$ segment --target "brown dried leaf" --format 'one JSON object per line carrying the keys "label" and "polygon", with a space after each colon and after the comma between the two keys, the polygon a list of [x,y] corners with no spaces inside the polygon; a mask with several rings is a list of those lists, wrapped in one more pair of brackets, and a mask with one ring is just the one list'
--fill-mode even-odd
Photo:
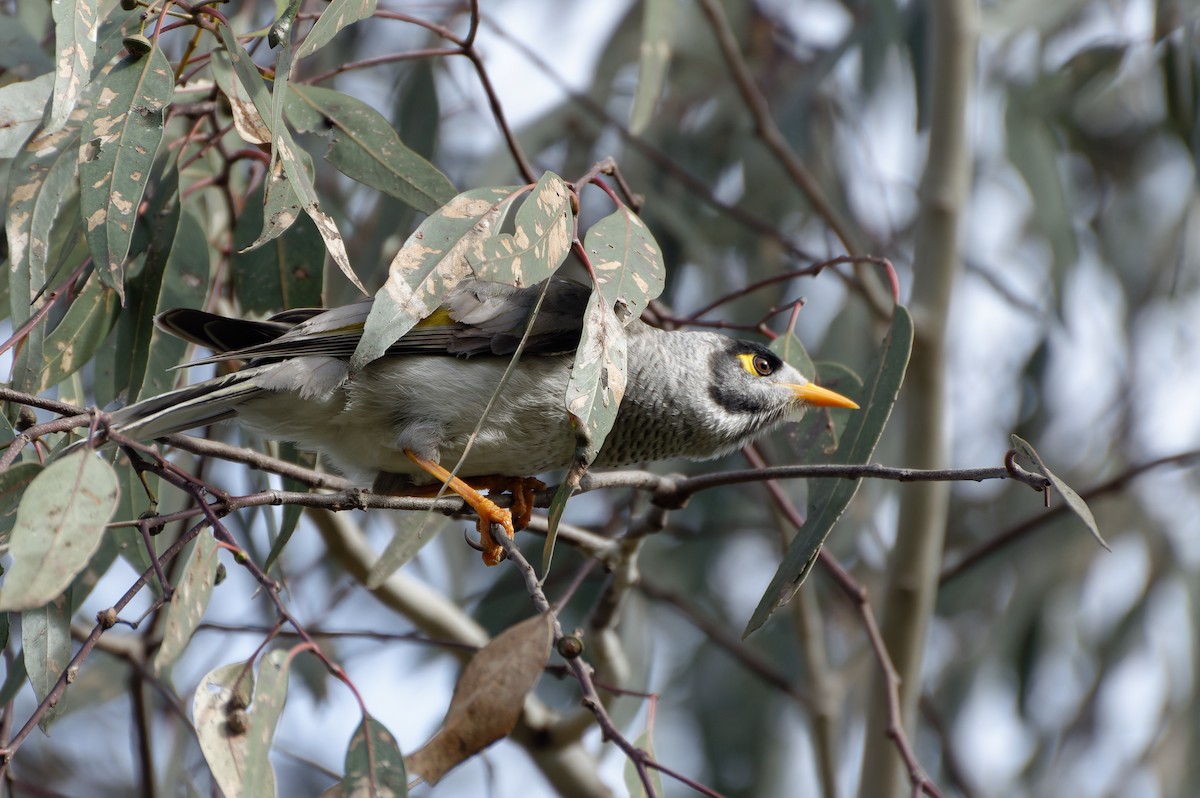
{"label": "brown dried leaf", "polygon": [[521,713],[526,698],[542,672],[548,659],[553,638],[553,618],[547,613],[532,617],[506,630],[474,656],[461,675],[441,729],[421,748],[405,758],[408,774],[418,773],[432,786],[454,767],[511,732]]}

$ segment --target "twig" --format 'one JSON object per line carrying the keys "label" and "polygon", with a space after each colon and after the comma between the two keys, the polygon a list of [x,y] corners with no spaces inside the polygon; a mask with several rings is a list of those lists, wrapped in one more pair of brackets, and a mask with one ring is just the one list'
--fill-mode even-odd
{"label": "twig", "polygon": [[[855,606],[859,613],[871,645],[885,678],[885,688],[889,721],[887,734],[894,742],[899,753],[907,768],[914,793],[919,789],[933,798],[941,798],[941,794],[924,773],[909,743],[903,722],[899,696],[900,680],[889,653],[883,641],[870,606],[866,589],[858,584],[827,550],[821,549],[818,555],[819,561]],[[789,498],[772,483],[768,482],[767,486],[777,507],[798,530],[803,524],[804,519]]]}
{"label": "twig", "polygon": [[780,162],[809,202],[851,254],[860,254],[863,250],[840,216],[827,201],[817,181],[793,152],[773,119],[768,101],[756,84],[741,54],[741,48],[729,25],[722,7],[716,0],[699,0],[700,7],[708,19],[731,74],[756,125],[756,131],[764,143]]}
{"label": "twig", "polygon": [[[965,573],[996,552],[1021,540],[1039,526],[1059,517],[1071,508],[1064,502],[1060,502],[1052,508],[1039,513],[996,535],[965,554],[956,562],[942,570],[938,585],[943,586]],[[1123,489],[1132,480],[1152,470],[1169,465],[1181,465],[1200,458],[1200,450],[1193,450],[1151,460],[1131,467],[1122,473],[1080,494],[1081,498],[1088,502]]]}
{"label": "twig", "polygon": [[[59,702],[69,682],[73,680],[80,667],[98,643],[102,634],[114,624],[118,615],[147,583],[154,572],[154,568],[147,568],[124,594],[110,608],[99,613],[97,623],[58,678],[54,686],[38,705],[22,727],[0,751],[0,778],[2,778],[13,755],[51,707]],[[168,562],[180,553],[187,544],[207,525],[204,521],[193,526],[159,557],[160,566]]]}
{"label": "twig", "polygon": [[900,691],[901,679],[888,652],[869,602],[868,592],[828,553],[822,549],[819,555],[821,564],[855,606],[858,611],[869,640],[883,673],[888,719],[887,735],[894,743],[900,756],[904,763],[915,795],[922,793],[933,798],[942,798],[942,794],[924,771],[909,742],[903,721],[900,703]]}
{"label": "twig", "polygon": [[749,647],[736,635],[713,619],[704,615],[683,597],[642,578],[637,585],[637,589],[650,599],[669,605],[700,631],[711,641],[761,680],[787,695],[804,708],[812,710],[813,698],[791,683],[787,677],[755,650]]}
{"label": "twig", "polygon": [[682,185],[703,203],[719,211],[750,230],[766,237],[777,243],[791,256],[805,260],[816,260],[817,256],[801,247],[777,228],[743,208],[720,200],[711,187],[664,152],[643,138],[634,134],[618,119],[609,113],[605,107],[585,94],[573,90],[561,77],[559,73],[535,51],[496,24],[494,20],[488,19],[487,23],[492,30],[515,48],[541,71],[545,77],[558,86],[565,96],[608,128],[614,130],[623,141]]}
{"label": "twig", "polygon": [[[645,752],[635,746],[622,734],[606,711],[593,680],[591,666],[580,656],[566,659],[568,667],[580,686],[583,706],[592,712],[605,740],[611,741],[626,754],[637,770],[642,786],[650,798],[656,798],[657,792],[648,771],[654,761]],[[554,637],[556,642],[564,637],[561,625],[542,589],[533,566],[528,562],[513,541],[501,533],[496,538],[512,565],[517,568],[537,612],[550,612],[553,620]],[[660,767],[662,771],[706,795],[720,798],[719,794],[678,775],[674,772]]]}

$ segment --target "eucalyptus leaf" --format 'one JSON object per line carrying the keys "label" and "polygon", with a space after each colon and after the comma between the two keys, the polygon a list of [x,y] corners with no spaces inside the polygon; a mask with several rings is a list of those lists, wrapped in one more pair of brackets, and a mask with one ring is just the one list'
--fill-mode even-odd
{"label": "eucalyptus leaf", "polygon": [[551,172],[546,172],[516,212],[513,233],[504,233],[490,238],[468,252],[468,260],[479,279],[523,287],[539,283],[551,276],[565,260],[573,240],[573,199],[570,189],[562,178]]}
{"label": "eucalyptus leaf", "polygon": [[351,362],[352,369],[357,371],[382,355],[396,341],[439,307],[445,297],[454,286],[474,273],[467,259],[468,252],[498,233],[509,210],[518,195],[514,187],[488,187],[463,192],[428,217],[407,240],[390,264],[387,282],[377,294]]}
{"label": "eucalyptus leaf", "polygon": [[54,75],[48,73],[29,80],[0,87],[0,159],[14,158],[40,123],[43,117],[45,104],[53,88]]}
{"label": "eucalyptus leaf", "polygon": [[629,124],[630,132],[636,135],[644,132],[652,119],[659,99],[664,90],[673,47],[672,34],[676,27],[676,13],[680,4],[675,0],[646,0],[643,5],[642,39],[639,51],[638,81]]}
{"label": "eucalyptus leaf", "polygon": [[394,521],[392,538],[384,550],[372,565],[367,577],[366,585],[369,590],[376,590],[394,573],[410,561],[425,545],[444,531],[450,523],[450,518],[430,511],[409,513],[398,517]]}
{"label": "eucalyptus leaf", "polygon": [[341,795],[345,798],[405,798],[407,794],[407,774],[403,756],[396,740],[384,725],[370,715],[364,715],[362,722],[353,734],[346,752]]}
{"label": "eucalyptus leaf", "polygon": [[212,535],[202,531],[189,547],[181,576],[174,586],[174,591],[166,611],[161,633],[161,644],[153,659],[153,671],[159,675],[165,675],[166,671],[182,654],[203,617],[208,605],[214,585],[218,563],[217,556],[218,548]]}
{"label": "eucalyptus leaf", "polygon": [[1102,536],[1097,523],[1090,509],[1082,497],[1046,466],[1034,448],[1026,441],[1014,434],[1011,438],[1014,448],[1031,463],[1034,471],[1045,477],[1064,499],[1071,510],[1085,525],[1099,543],[1107,550],[1112,550]]}
{"label": "eucalyptus leaf", "polygon": [[312,54],[332,40],[335,35],[348,25],[371,17],[375,12],[377,0],[332,0],[323,10],[301,45],[297,48],[295,58],[300,59]]}
{"label": "eucalyptus leaf", "polygon": [[106,524],[115,509],[118,497],[118,485],[113,467],[92,452],[80,449],[53,462],[34,478],[23,495],[10,541],[11,565],[0,593],[0,610],[25,610],[42,606],[59,596],[86,565],[99,545]]}
{"label": "eucalyptus leaf", "polygon": [[47,122],[46,131],[52,132],[60,129],[65,125],[91,76],[96,55],[101,5],[93,0],[53,0],[51,5],[55,26],[55,49],[57,56],[52,104]]}
{"label": "eucalyptus leaf", "polygon": [[[840,441],[834,458],[838,463],[865,464],[869,461],[889,418],[906,372],[913,341],[912,317],[904,306],[896,306],[892,326],[872,369],[873,374],[857,400],[863,410],[854,412]],[[822,544],[858,489],[862,479],[831,479],[822,481],[810,490],[810,511],[805,522],[790,543],[781,563],[743,632],[743,639],[760,628],[778,608],[790,601],[814,565]]]}
{"label": "eucalyptus leaf", "polygon": [[246,734],[246,766],[241,793],[247,796],[274,795],[275,776],[270,761],[270,752],[279,718],[282,713],[287,696],[289,668],[291,660],[290,651],[278,649],[270,652],[263,658],[260,664],[249,728]]}
{"label": "eucalyptus leaf", "polygon": [[202,678],[194,693],[192,706],[193,722],[202,753],[215,782],[226,798],[250,798],[254,795],[275,796],[272,770],[268,765],[265,771],[259,771],[272,782],[264,786],[264,792],[252,794],[244,790],[247,762],[249,711],[255,685],[254,672],[247,661],[219,666]]}
{"label": "eucalyptus leaf", "polygon": [[119,308],[117,293],[98,279],[90,279],[71,304],[62,320],[46,338],[44,344],[45,362],[38,378],[34,393],[40,393],[57,384],[84,366],[100,348],[117,319]]}
{"label": "eucalyptus leaf", "polygon": [[454,197],[456,192],[453,185],[443,173],[403,143],[396,131],[378,111],[360,100],[335,90],[313,86],[291,85],[286,106],[288,117],[299,130],[330,134],[330,146],[326,158],[340,171],[355,180],[400,199],[423,213],[431,213]]}
{"label": "eucalyptus leaf", "polygon": [[[72,645],[70,631],[71,604],[69,595],[64,593],[55,597],[43,606],[26,608],[21,614],[22,622],[22,649],[25,668],[38,701],[44,701],[67,668],[71,657]],[[38,723],[44,733],[53,721],[65,708],[60,700],[48,710]]]}
{"label": "eucalyptus leaf", "polygon": [[[290,38],[283,42],[277,63],[274,92],[269,91],[253,62],[227,24],[220,24],[217,29],[228,53],[234,71],[272,135],[272,161],[267,181],[274,181],[275,191],[283,191],[278,208],[268,201],[266,221],[281,234],[295,219],[295,205],[299,206],[314,222],[335,262],[348,280],[363,293],[367,292],[350,264],[343,239],[333,219],[322,210],[308,168],[310,161],[295,142],[283,121],[283,101],[286,94],[292,59]],[[273,184],[268,182],[268,198],[272,196]]]}
{"label": "eucalyptus leaf", "polygon": [[88,241],[99,276],[124,299],[124,261],[129,250],[138,208],[152,172],[155,156],[163,136],[165,112],[173,97],[174,71],[160,48],[154,47],[146,56],[130,56],[115,66],[104,80],[104,85],[81,131],[83,150],[80,155],[81,213],[87,229]]}

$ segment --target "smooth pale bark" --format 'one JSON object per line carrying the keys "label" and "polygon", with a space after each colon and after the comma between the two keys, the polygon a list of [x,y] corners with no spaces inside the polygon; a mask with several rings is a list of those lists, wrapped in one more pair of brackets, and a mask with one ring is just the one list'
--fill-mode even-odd
{"label": "smooth pale bark", "polygon": [[[914,256],[913,312],[917,332],[904,391],[907,466],[939,470],[947,466],[944,338],[952,290],[960,265],[958,250],[959,220],[968,196],[971,167],[968,134],[971,122],[968,115],[969,99],[977,74],[977,12],[975,0],[933,0],[929,12],[932,47],[930,71],[931,120],[928,157],[920,192],[921,203]],[[906,729],[913,742],[921,687],[920,670],[929,619],[934,609],[944,538],[950,483],[924,482],[904,487],[896,544],[889,560],[889,575],[885,595],[872,602],[883,609],[881,628],[886,646],[901,678],[900,708]],[[911,785],[893,741],[887,736],[888,710],[880,687],[869,716],[860,794],[884,798],[911,794]]]}

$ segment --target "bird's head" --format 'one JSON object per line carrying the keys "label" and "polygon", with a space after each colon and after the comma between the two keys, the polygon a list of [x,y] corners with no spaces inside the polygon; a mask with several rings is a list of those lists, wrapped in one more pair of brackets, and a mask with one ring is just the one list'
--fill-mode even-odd
{"label": "bird's head", "polygon": [[708,392],[714,411],[712,421],[725,437],[741,444],[782,422],[798,420],[810,407],[833,407],[857,409],[858,405],[849,398],[809,381],[771,350],[757,343],[743,340],[725,339],[729,343],[715,348],[710,354]]}

